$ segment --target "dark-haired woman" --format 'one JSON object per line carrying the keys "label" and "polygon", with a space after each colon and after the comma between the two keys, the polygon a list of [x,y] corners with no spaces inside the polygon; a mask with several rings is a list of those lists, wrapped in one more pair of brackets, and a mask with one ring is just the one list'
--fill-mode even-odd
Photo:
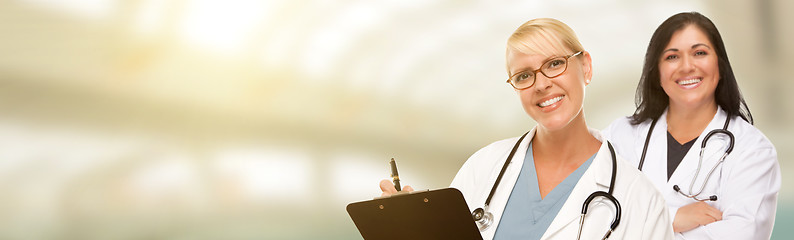
{"label": "dark-haired woman", "polygon": [[636,96],[637,108],[632,116],[616,120],[605,131],[617,152],[640,168],[663,194],[667,202],[677,239],[769,239],[774,223],[777,199],[781,183],[780,171],[775,147],[753,124],[752,116],[740,92],[721,37],[715,25],[706,17],[696,12],[675,14],[662,23],[653,34],[647,50],[643,69]]}

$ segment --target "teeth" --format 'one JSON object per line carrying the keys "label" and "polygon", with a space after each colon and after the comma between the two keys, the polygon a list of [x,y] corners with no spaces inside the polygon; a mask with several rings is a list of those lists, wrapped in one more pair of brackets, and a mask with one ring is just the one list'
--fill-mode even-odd
{"label": "teeth", "polygon": [[546,107],[555,103],[559,101],[563,98],[563,96],[559,96],[545,101],[537,105],[541,107]]}
{"label": "teeth", "polygon": [[680,81],[677,83],[680,85],[685,85],[697,83],[703,80],[701,78],[697,78],[695,79],[686,80]]}

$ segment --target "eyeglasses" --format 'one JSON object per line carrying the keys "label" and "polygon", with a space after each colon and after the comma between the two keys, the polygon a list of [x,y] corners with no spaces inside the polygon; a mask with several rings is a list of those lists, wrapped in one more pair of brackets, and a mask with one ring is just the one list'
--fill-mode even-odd
{"label": "eyeglasses", "polygon": [[532,70],[526,70],[512,75],[506,82],[508,83],[517,90],[521,90],[529,88],[533,86],[535,82],[538,71],[548,78],[554,78],[564,73],[567,69],[568,59],[583,53],[580,50],[579,52],[566,56],[555,57],[543,63],[540,69]]}

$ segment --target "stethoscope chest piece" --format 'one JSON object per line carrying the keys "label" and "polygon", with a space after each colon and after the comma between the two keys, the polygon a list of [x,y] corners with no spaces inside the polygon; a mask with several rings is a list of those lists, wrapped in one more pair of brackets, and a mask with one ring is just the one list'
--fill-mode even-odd
{"label": "stethoscope chest piece", "polygon": [[473,213],[472,216],[476,223],[476,224],[481,232],[487,229],[493,222],[493,215],[489,212],[486,211],[482,208],[476,208]]}
{"label": "stethoscope chest piece", "polygon": [[487,230],[493,222],[493,215],[487,210],[491,200],[511,160],[518,148],[521,142],[526,136],[530,132],[527,132],[521,136],[513,147],[504,164],[492,187],[483,207],[475,209],[472,213],[472,216],[476,224],[481,232]]}

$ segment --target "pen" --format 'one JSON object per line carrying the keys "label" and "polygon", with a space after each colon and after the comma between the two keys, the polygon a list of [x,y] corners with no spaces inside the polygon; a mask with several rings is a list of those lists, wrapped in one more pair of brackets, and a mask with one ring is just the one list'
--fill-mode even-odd
{"label": "pen", "polygon": [[400,182],[398,173],[395,160],[393,159],[395,158],[391,158],[390,162],[391,170],[391,176],[393,180],[394,185],[397,191],[401,191]]}

